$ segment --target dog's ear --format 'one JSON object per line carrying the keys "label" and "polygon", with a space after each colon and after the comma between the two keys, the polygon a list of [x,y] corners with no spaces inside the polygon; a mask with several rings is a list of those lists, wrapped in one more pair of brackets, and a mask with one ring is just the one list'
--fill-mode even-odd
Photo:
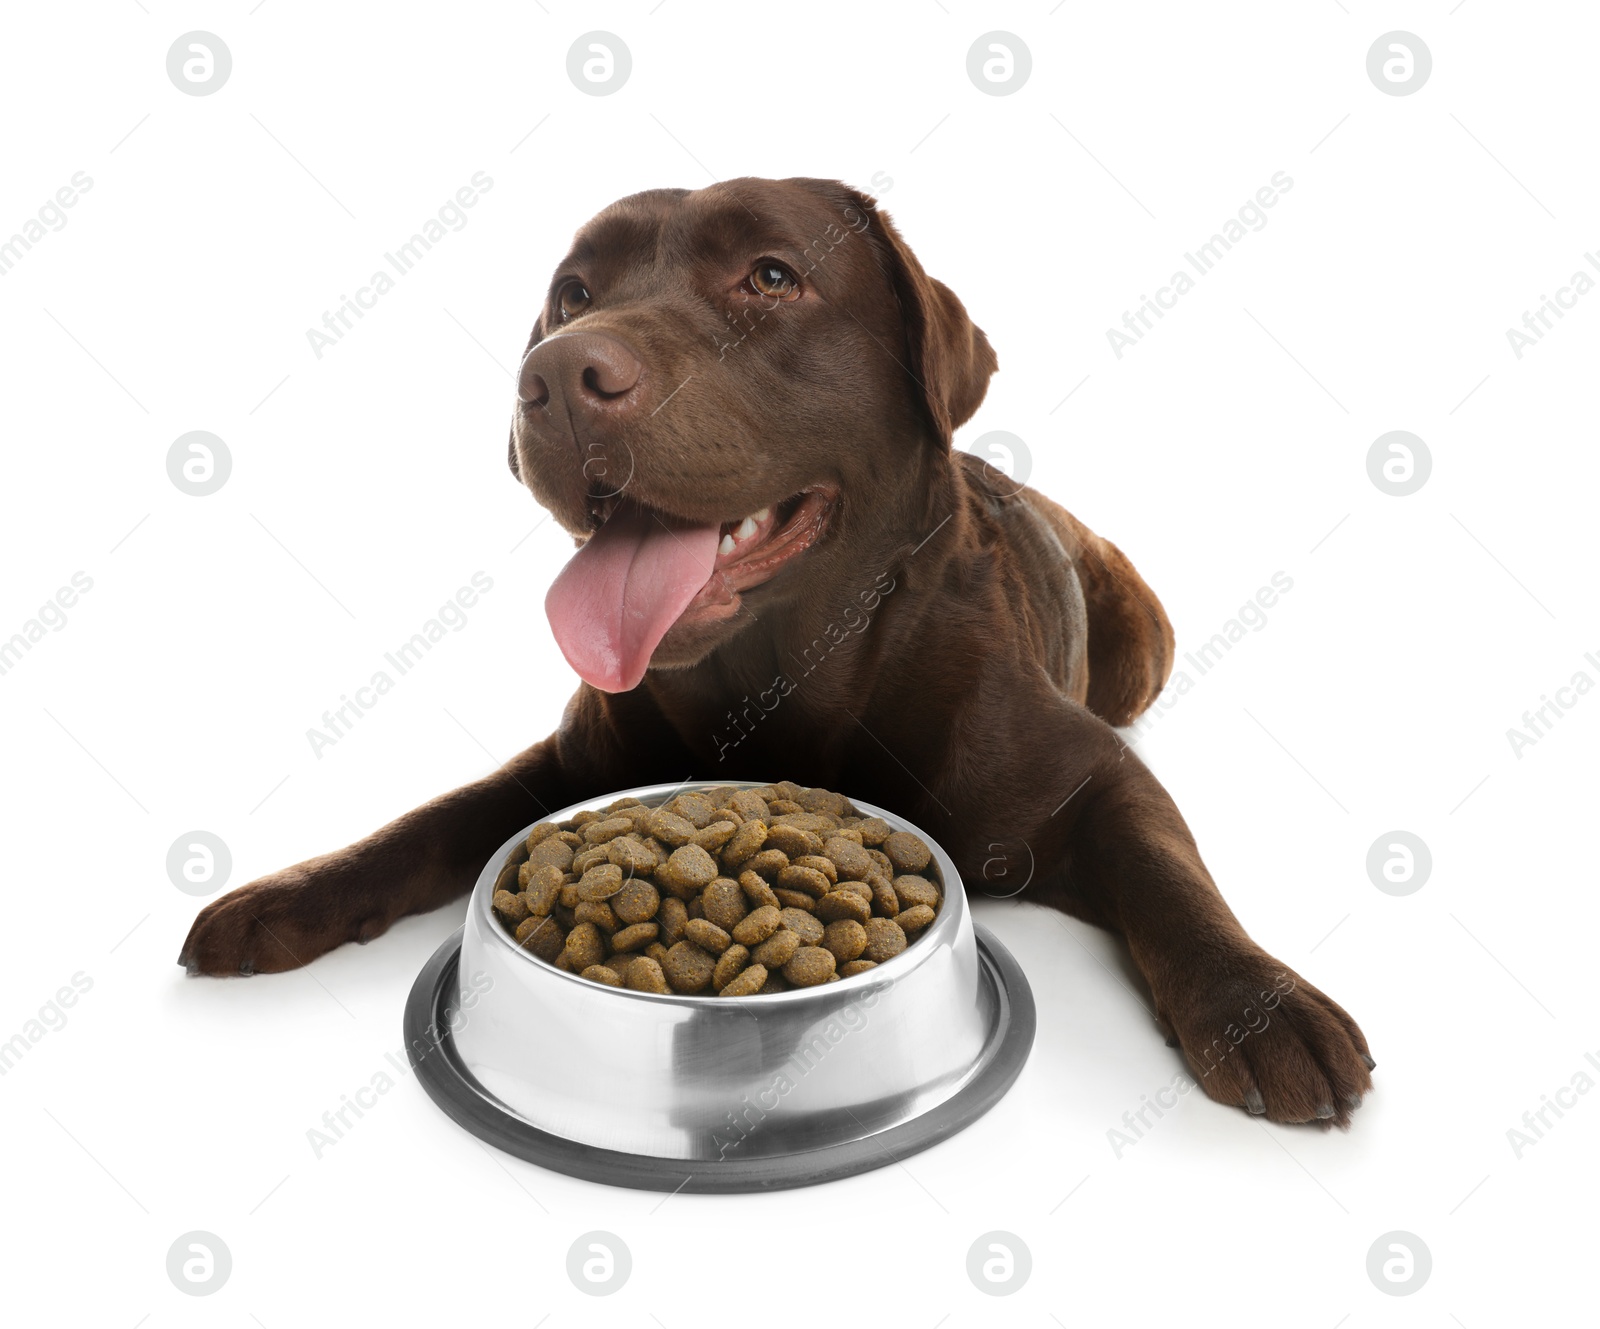
{"label": "dog's ear", "polygon": [[882,212],[868,196],[851,189],[855,206],[846,220],[873,245],[900,307],[908,358],[903,365],[920,390],[935,431],[948,447],[955,429],[971,418],[984,398],[990,378],[997,368],[997,357],[982,330],[974,324],[960,300],[946,285],[929,277],[886,213]]}

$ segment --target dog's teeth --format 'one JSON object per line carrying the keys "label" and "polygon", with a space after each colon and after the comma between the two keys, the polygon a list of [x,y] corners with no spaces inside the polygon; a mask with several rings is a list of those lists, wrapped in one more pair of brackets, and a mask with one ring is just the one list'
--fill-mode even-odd
{"label": "dog's teeth", "polygon": [[747,516],[740,524],[734,533],[738,540],[748,539],[757,532],[757,518]]}
{"label": "dog's teeth", "polygon": [[747,520],[752,521],[759,524],[766,521],[770,514],[770,508],[764,507],[757,512],[751,515]]}
{"label": "dog's teeth", "polygon": [[732,533],[723,536],[718,546],[719,554],[724,555],[732,553],[735,547],[735,539]]}

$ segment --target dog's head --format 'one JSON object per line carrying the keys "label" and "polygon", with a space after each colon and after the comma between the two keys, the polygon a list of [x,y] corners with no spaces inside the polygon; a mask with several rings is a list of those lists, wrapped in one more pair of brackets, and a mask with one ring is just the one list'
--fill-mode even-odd
{"label": "dog's head", "polygon": [[546,608],[561,649],[582,677],[605,691],[631,690],[649,667],[691,666],[820,577],[833,582],[860,554],[853,535],[878,515],[912,512],[935,467],[947,465],[952,431],[977,410],[996,365],[995,355],[952,291],[928,277],[887,218],[862,194],[834,181],[739,179],[696,191],[658,190],[623,198],[585,225],[556,271],[522,364],[508,457],[513,471],[566,528],[585,542],[551,589]]}

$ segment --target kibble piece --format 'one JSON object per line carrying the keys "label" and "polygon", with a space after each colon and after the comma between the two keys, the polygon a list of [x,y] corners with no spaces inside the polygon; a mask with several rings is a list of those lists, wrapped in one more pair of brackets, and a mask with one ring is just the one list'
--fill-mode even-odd
{"label": "kibble piece", "polygon": [[803,855],[793,859],[791,866],[812,869],[822,874],[831,884],[836,883],[841,879],[836,864],[829,858],[822,855]]}
{"label": "kibble piece", "polygon": [[691,841],[697,829],[691,821],[676,813],[660,808],[651,815],[647,823],[649,833],[666,845],[681,846]]}
{"label": "kibble piece", "polygon": [[798,909],[784,909],[780,915],[782,926],[795,933],[801,940],[803,944],[812,945],[819,944],[824,934],[824,924],[811,913]]}
{"label": "kibble piece", "polygon": [[746,871],[740,874],[738,881],[741,889],[753,908],[767,907],[780,907],[772,889],[763,878],[753,872]]}
{"label": "kibble piece", "polygon": [[781,971],[769,971],[766,981],[759,990],[759,994],[770,994],[779,993],[791,990],[793,985],[782,975]]}
{"label": "kibble piece", "polygon": [[766,986],[770,980],[769,971],[764,965],[757,963],[746,968],[737,976],[720,989],[719,994],[724,997],[740,997],[749,996],[769,990]]}
{"label": "kibble piece", "polygon": [[858,894],[844,889],[829,892],[816,902],[816,916],[825,923],[849,918],[863,924],[872,916],[869,903]]}
{"label": "kibble piece", "polygon": [[784,977],[797,986],[803,987],[814,986],[827,981],[835,974],[836,960],[831,952],[819,946],[800,947],[783,967]]}
{"label": "kibble piece", "polygon": [[879,915],[892,917],[898,914],[900,910],[899,900],[890,881],[878,873],[868,879],[872,889],[874,909]]}
{"label": "kibble piece", "polygon": [[717,959],[712,978],[712,987],[719,992],[748,966],[750,953],[747,947],[742,945],[732,945]]}
{"label": "kibble piece", "polygon": [[780,907],[787,909],[793,908],[803,910],[807,912],[814,912],[816,905],[816,899],[805,892],[791,890],[784,888],[773,888],[773,894]]}
{"label": "kibble piece", "polygon": [[713,802],[702,793],[690,791],[679,795],[671,805],[673,812],[691,823],[697,830],[705,828],[713,820],[715,809]]}
{"label": "kibble piece", "polygon": [[610,900],[610,905],[619,920],[624,924],[630,925],[645,922],[657,914],[661,901],[660,893],[651,882],[640,879],[625,881],[624,887]]}
{"label": "kibble piece", "polygon": [[769,826],[766,841],[767,847],[780,850],[789,855],[791,859],[801,855],[818,853],[822,847],[822,841],[811,832],[786,824],[780,823]]}
{"label": "kibble piece", "polygon": [[595,864],[608,861],[608,845],[589,845],[574,854],[570,870],[580,876]]}
{"label": "kibble piece", "polygon": [[873,890],[871,885],[863,881],[847,880],[839,883],[837,889],[841,891],[849,891],[862,897],[870,907],[873,901]]}
{"label": "kibble piece", "polygon": [[859,847],[864,848],[860,832],[847,822],[842,822],[840,827],[828,838],[838,838],[849,841]]}
{"label": "kibble piece", "polygon": [[557,896],[557,908],[574,909],[582,900],[576,880],[568,880],[564,878]]}
{"label": "kibble piece", "polygon": [[645,948],[644,955],[654,960],[659,964],[664,962],[669,950],[659,939],[650,943]]}
{"label": "kibble piece", "polygon": [[566,972],[572,972],[572,965],[570,957],[564,950],[558,953],[552,962],[555,967]]}
{"label": "kibble piece", "polygon": [[643,875],[653,871],[660,861],[653,851],[636,836],[630,834],[611,840],[606,846],[607,856],[610,862],[618,866],[626,877]]}
{"label": "kibble piece", "polygon": [[703,919],[705,914],[702,900],[699,893],[689,893],[686,903],[687,914],[690,919]]}
{"label": "kibble piece", "polygon": [[523,892],[528,898],[529,909],[531,913],[542,915],[548,913],[558,900],[561,888],[565,883],[565,874],[551,866],[545,865],[537,869],[523,886]]}
{"label": "kibble piece", "polygon": [[623,987],[623,979],[616,971],[606,966],[597,964],[588,967],[581,971],[580,976],[585,979],[613,987]]}
{"label": "kibble piece", "polygon": [[721,820],[712,823],[696,832],[692,842],[712,853],[716,853],[724,847],[735,834],[738,828],[732,820]]}
{"label": "kibble piece", "polygon": [[739,790],[729,797],[728,805],[747,820],[756,819],[765,822],[770,813],[765,800],[754,790]]}
{"label": "kibble piece", "polygon": [[658,938],[659,926],[654,922],[641,922],[616,931],[610,938],[610,946],[613,952],[629,952],[639,950]]}
{"label": "kibble piece", "polygon": [[598,901],[608,900],[622,889],[624,879],[620,868],[608,862],[601,862],[591,867],[581,875],[578,884],[578,894],[581,900]]}
{"label": "kibble piece", "polygon": [[770,970],[781,968],[801,948],[801,938],[795,933],[786,929],[781,929],[752,950],[752,958],[754,962],[765,966]]}
{"label": "kibble piece", "polygon": [[820,788],[810,788],[802,791],[797,800],[806,811],[837,817],[845,815],[849,805],[843,796],[835,792]]}
{"label": "kibble piece", "polygon": [[501,889],[492,896],[492,907],[513,929],[530,915],[527,903],[520,894],[515,894]]}
{"label": "kibble piece", "polygon": [[552,962],[557,954],[561,953],[563,946],[563,934],[553,919],[530,917],[517,926],[514,937],[519,944],[547,962]]}
{"label": "kibble piece", "polygon": [[602,901],[598,902],[582,901],[574,910],[574,918],[577,923],[590,922],[608,935],[616,930],[620,924],[610,905]]}
{"label": "kibble piece", "polygon": [[711,982],[716,963],[712,956],[691,941],[686,940],[678,943],[670,949],[662,966],[667,981],[675,991],[688,994],[702,990]]}
{"label": "kibble piece", "polygon": [[564,872],[570,867],[573,854],[573,848],[557,838],[552,837],[541,842],[531,850],[528,862],[522,866],[524,871],[530,870],[530,865],[549,864]]}
{"label": "kibble piece", "polygon": [[918,931],[932,922],[935,916],[935,911],[927,905],[917,905],[900,913],[895,920],[904,932],[908,934]]}
{"label": "kibble piece", "polygon": [[865,959],[856,959],[840,966],[837,972],[841,978],[850,978],[876,967],[875,961]]}
{"label": "kibble piece", "polygon": [[870,848],[877,848],[893,833],[892,829],[884,819],[879,817],[870,817],[859,823],[856,828],[861,834],[863,844]]}
{"label": "kibble piece", "polygon": [[779,908],[768,905],[755,909],[735,925],[731,930],[734,941],[745,946],[754,946],[764,941],[779,929],[784,922]]}
{"label": "kibble piece", "polygon": [[563,825],[572,828],[581,828],[593,821],[601,819],[602,814],[591,809],[586,809],[576,813]]}
{"label": "kibble piece", "polygon": [[900,875],[893,879],[893,886],[902,909],[921,904],[936,908],[940,901],[940,893],[937,887],[925,878],[917,875]]}
{"label": "kibble piece", "polygon": [[927,845],[916,835],[903,831],[896,831],[887,837],[883,843],[883,850],[899,872],[919,872],[931,862],[932,855]]}
{"label": "kibble piece", "polygon": [[757,819],[747,819],[735,832],[722,849],[722,860],[731,868],[736,868],[761,850],[765,844],[767,829],[765,821]]}
{"label": "kibble piece", "polygon": [[[858,958],[868,948],[869,932],[858,921],[851,919],[842,919],[826,924],[821,946],[832,954],[839,963],[847,963]],[[890,920],[869,920],[882,923]]]}
{"label": "kibble piece", "polygon": [[590,823],[584,827],[583,834],[586,841],[590,844],[601,844],[633,831],[633,822],[632,818],[608,817],[608,818]]}
{"label": "kibble piece", "polygon": [[896,872],[893,864],[888,857],[880,848],[868,848],[867,853],[877,866],[879,871],[887,878],[892,878]]}
{"label": "kibble piece", "polygon": [[782,825],[812,833],[816,836],[819,849],[824,838],[838,829],[838,819],[827,814],[802,811],[788,813],[773,819],[773,825]]}
{"label": "kibble piece", "polygon": [[670,989],[661,965],[654,959],[646,957],[634,959],[629,966],[625,981],[628,988],[633,990],[657,993],[668,993]]}
{"label": "kibble piece", "polygon": [[874,862],[860,844],[840,836],[833,836],[824,843],[824,855],[834,863],[840,879],[863,880],[876,868]]}
{"label": "kibble piece", "polygon": [[541,822],[533,827],[524,840],[524,846],[529,853],[545,840],[559,833],[561,827],[553,822]]}
{"label": "kibble piece", "polygon": [[706,919],[700,918],[692,918],[685,924],[684,935],[686,940],[706,951],[720,955],[732,944],[732,939],[727,931]]}
{"label": "kibble piece", "polygon": [[605,954],[604,940],[598,928],[593,923],[579,923],[568,933],[564,949],[573,972],[580,972],[588,966],[601,963]]}
{"label": "kibble piece", "polygon": [[694,844],[686,844],[673,851],[666,863],[656,870],[656,877],[672,891],[679,894],[686,890],[697,893],[717,877],[717,864],[706,850]]}
{"label": "kibble piece", "polygon": [[737,883],[729,878],[719,877],[706,886],[700,897],[705,918],[729,932],[748,914],[749,907],[744,893]]}
{"label": "kibble piece", "polygon": [[869,920],[864,928],[866,943],[862,955],[867,959],[877,963],[885,962],[904,951],[908,943],[905,931],[896,919],[877,917]]}
{"label": "kibble piece", "polygon": [[674,897],[668,897],[662,901],[656,917],[660,930],[661,940],[669,947],[683,939],[685,926],[688,921],[688,915],[684,902]]}
{"label": "kibble piece", "polygon": [[788,856],[783,851],[771,848],[762,850],[744,863],[741,869],[752,871],[770,881],[789,864]]}
{"label": "kibble piece", "polygon": [[573,908],[567,907],[559,903],[552,911],[550,916],[562,931],[563,936],[575,926],[577,922]]}
{"label": "kibble piece", "polygon": [[833,885],[825,875],[815,869],[791,865],[783,869],[777,874],[776,887],[803,892],[820,899],[833,889]]}

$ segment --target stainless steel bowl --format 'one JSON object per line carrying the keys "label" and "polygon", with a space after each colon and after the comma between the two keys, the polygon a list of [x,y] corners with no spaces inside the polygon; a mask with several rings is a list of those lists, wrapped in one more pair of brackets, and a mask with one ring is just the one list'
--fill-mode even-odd
{"label": "stainless steel bowl", "polygon": [[[471,897],[456,956],[453,937],[419,978],[407,1015],[408,1045],[425,1087],[453,1117],[492,1142],[547,1166],[619,1184],[733,1190],[793,1185],[879,1165],[960,1129],[1003,1095],[1025,1061],[1033,1033],[1033,1001],[1019,970],[991,937],[979,942],[955,865],[933,838],[889,811],[856,802],[856,808],[919,835],[932,849],[946,897],[934,922],[900,956],[860,975],[811,988],[740,999],[610,989],[544,963],[517,945],[491,913],[491,894],[500,869],[527,830],[507,841],[485,866]],[[713,788],[727,781],[638,788],[586,801],[541,820],[559,820],[627,795],[655,805],[687,788]]]}

